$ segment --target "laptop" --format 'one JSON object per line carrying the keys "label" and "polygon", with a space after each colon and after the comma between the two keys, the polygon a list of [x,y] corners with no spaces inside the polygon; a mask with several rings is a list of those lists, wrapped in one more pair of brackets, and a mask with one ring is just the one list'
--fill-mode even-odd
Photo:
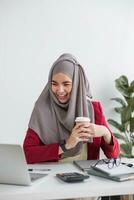
{"label": "laptop", "polygon": [[29,172],[28,169],[28,165],[27,165],[25,157],[22,146],[17,144],[0,144],[0,183],[5,184],[25,185],[31,185],[36,182],[39,182],[39,180],[42,180],[47,174],[36,172]]}
{"label": "laptop", "polygon": [[73,163],[81,170],[86,172],[87,171],[91,168],[92,164],[93,165],[98,161],[96,160],[74,160]]}
{"label": "laptop", "polygon": [[[75,163],[74,164],[78,167],[83,171],[87,172],[88,174],[101,177],[106,178],[111,180],[120,182],[124,181],[133,180],[134,178],[134,168],[129,169],[131,168],[130,167],[122,165],[121,163],[118,169],[118,167],[113,169],[115,172],[118,171],[119,171],[119,174],[115,173],[110,174],[106,172],[108,171],[103,169],[105,169],[104,166],[108,168],[108,167],[103,164],[103,160],[99,165],[96,165],[99,167],[94,166],[98,160],[77,160],[73,162]],[[111,171],[110,169],[109,171]],[[122,174],[121,172],[122,170]]]}

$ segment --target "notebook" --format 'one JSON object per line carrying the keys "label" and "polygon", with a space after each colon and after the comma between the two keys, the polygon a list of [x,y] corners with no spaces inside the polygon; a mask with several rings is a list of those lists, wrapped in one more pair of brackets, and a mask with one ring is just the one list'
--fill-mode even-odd
{"label": "notebook", "polygon": [[106,174],[106,175],[110,176],[114,176],[126,174],[128,175],[129,174],[133,174],[134,176],[134,167],[129,167],[125,165],[120,164],[119,166],[114,165],[112,168],[108,168],[108,165],[103,163],[104,164],[99,164],[95,166],[92,166],[92,168]]}
{"label": "notebook", "polygon": [[0,144],[0,183],[4,184],[8,184],[25,185],[31,185],[36,182],[38,182],[44,178],[47,174],[41,173],[37,172],[39,173],[31,172],[31,174],[28,170],[28,166],[26,162],[25,156],[22,148],[21,145],[15,144]]}
{"label": "notebook", "polygon": [[77,160],[79,161],[74,161],[74,164],[78,167],[83,171],[85,171],[89,174],[101,177],[120,182],[134,179],[134,167],[131,168],[125,165],[120,164],[120,166],[116,167],[115,167],[112,169],[108,169],[108,168],[107,164],[103,164],[103,162],[101,162],[96,166],[94,168],[94,166],[97,161],[98,160]]}

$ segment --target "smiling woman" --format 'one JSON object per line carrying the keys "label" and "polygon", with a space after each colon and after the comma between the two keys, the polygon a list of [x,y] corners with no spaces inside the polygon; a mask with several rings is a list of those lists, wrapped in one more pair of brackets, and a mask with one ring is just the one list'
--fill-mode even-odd
{"label": "smiling woman", "polygon": [[[102,111],[102,108],[99,102],[91,101],[91,95],[89,83],[84,70],[78,62],[75,57],[70,54],[63,54],[55,61],[51,68],[49,73],[48,82],[35,104],[30,120],[29,125],[24,143],[24,149],[28,163],[35,163],[49,161],[69,162],[78,159],[98,159],[99,156],[100,146],[108,158],[118,157],[119,153],[119,145],[117,140],[112,133],[107,124]],[[91,121],[87,123],[76,123],[75,121],[76,117],[88,117]],[[92,139],[93,143],[88,143],[89,139]]]}
{"label": "smiling woman", "polygon": [[[95,101],[91,101],[91,94],[88,80],[82,67],[74,57],[70,54],[63,54],[57,59],[50,70],[48,82],[38,99],[33,110],[30,120],[29,125],[24,143],[24,149],[26,157],[28,163],[36,163],[48,161],[71,162],[74,160],[89,159],[87,160],[99,159],[100,147],[103,151],[108,158],[114,158],[118,157],[119,153],[119,145],[117,140],[109,128],[107,124],[103,113],[102,108],[100,103]],[[75,121],[76,117],[83,117],[90,118],[89,122],[83,123],[85,122],[77,123]],[[89,144],[89,139],[93,139],[91,141]]]}
{"label": "smiling woman", "polygon": [[52,91],[55,95],[60,103],[67,103],[69,100],[71,95],[72,87],[72,79],[71,79],[66,75],[62,73],[56,73],[58,74],[53,74],[52,81]]}

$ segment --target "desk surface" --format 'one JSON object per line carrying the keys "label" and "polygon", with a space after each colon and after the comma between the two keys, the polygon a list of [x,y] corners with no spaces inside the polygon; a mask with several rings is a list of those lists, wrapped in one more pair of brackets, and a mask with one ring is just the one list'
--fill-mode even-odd
{"label": "desk surface", "polygon": [[[37,183],[31,186],[18,186],[12,185],[0,184],[0,200],[22,200],[26,199],[31,200],[38,200],[57,199],[85,197],[102,196],[117,195],[130,194],[134,194],[134,180],[123,182],[117,182],[99,177],[93,176],[89,176],[91,177],[83,182],[75,183],[66,183],[59,180],[55,177],[55,174],[61,172],[70,172],[75,171],[79,172],[79,169],[72,164],[70,163],[62,164],[54,163],[44,164],[29,165],[35,169],[36,167],[41,168],[50,168],[51,170],[48,175],[43,179],[41,183]],[[134,163],[134,160],[131,160],[131,163]],[[124,161],[130,162],[128,159]]]}

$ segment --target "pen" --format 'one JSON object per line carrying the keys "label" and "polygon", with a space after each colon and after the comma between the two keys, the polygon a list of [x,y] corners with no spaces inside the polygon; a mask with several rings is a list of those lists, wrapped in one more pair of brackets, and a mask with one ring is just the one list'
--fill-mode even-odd
{"label": "pen", "polygon": [[29,168],[28,171],[51,171],[51,169],[39,169],[35,168],[37,169],[32,168]]}

